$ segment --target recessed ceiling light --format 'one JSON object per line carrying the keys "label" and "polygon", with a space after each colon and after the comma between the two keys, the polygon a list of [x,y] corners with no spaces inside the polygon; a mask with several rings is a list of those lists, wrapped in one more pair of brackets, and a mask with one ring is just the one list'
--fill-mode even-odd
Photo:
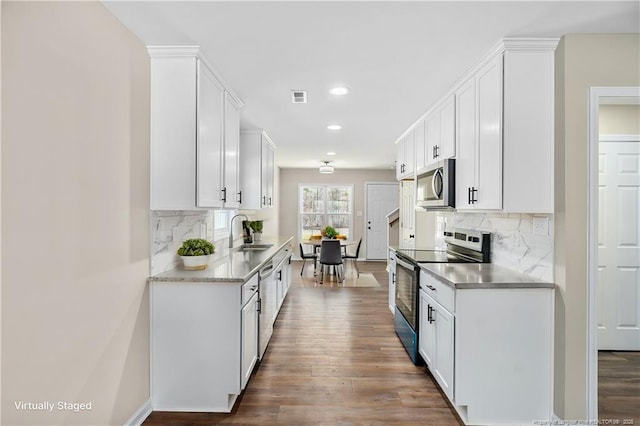
{"label": "recessed ceiling light", "polygon": [[349,93],[349,89],[345,87],[335,87],[330,90],[329,93],[336,96],[340,96],[345,95]]}
{"label": "recessed ceiling light", "polygon": [[327,152],[326,155],[332,156],[336,155],[336,152],[330,151],[331,152]]}
{"label": "recessed ceiling light", "polygon": [[339,130],[343,127],[341,125],[333,124],[332,125],[328,125],[327,128],[330,130]]}

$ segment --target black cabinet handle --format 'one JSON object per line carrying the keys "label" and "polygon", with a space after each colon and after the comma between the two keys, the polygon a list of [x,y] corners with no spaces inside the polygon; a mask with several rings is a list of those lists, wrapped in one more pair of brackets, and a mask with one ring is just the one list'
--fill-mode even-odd
{"label": "black cabinet handle", "polygon": [[430,324],[434,322],[435,322],[435,318],[433,316],[434,308],[429,305],[428,306],[428,321]]}
{"label": "black cabinet handle", "polygon": [[266,196],[263,196],[262,205],[266,205]]}
{"label": "black cabinet handle", "polygon": [[471,204],[471,187],[468,187],[468,204]]}
{"label": "black cabinet handle", "polygon": [[435,156],[436,158],[439,157],[440,153],[439,155],[439,147],[437,144],[435,147]]}
{"label": "black cabinet handle", "polygon": [[242,191],[240,191],[236,194],[238,194],[238,201],[237,199],[238,203],[240,203],[241,205],[242,201]]}
{"label": "black cabinet handle", "polygon": [[272,197],[269,197],[268,200],[268,205],[270,205],[271,207],[272,203]]}
{"label": "black cabinet handle", "polygon": [[436,288],[432,286],[428,285],[425,285],[427,288],[433,291],[436,291]]}
{"label": "black cabinet handle", "polygon": [[227,193],[226,195],[227,190],[226,187],[222,189],[222,201],[225,202],[227,201],[226,196],[227,198]]}
{"label": "black cabinet handle", "polygon": [[477,203],[478,200],[477,200],[476,196],[477,188],[473,187],[471,189],[470,187],[471,198],[470,203],[473,204]]}
{"label": "black cabinet handle", "polygon": [[257,301],[257,312],[260,313],[262,312],[262,301],[263,300],[259,299]]}
{"label": "black cabinet handle", "polygon": [[414,234],[410,234],[409,237],[411,239],[415,238],[415,235]]}
{"label": "black cabinet handle", "polygon": [[282,280],[282,271],[278,271],[277,279],[280,280]]}

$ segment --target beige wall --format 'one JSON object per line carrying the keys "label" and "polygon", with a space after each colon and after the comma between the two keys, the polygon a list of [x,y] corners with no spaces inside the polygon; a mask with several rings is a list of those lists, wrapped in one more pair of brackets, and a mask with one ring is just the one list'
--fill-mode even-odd
{"label": "beige wall", "polygon": [[[294,236],[294,253],[298,254],[297,228],[298,224],[297,208],[299,184],[354,184],[354,213],[361,211],[363,216],[354,215],[354,234],[352,239],[356,240],[364,237],[365,201],[365,182],[396,182],[395,170],[375,169],[367,170],[345,169],[336,169],[333,174],[320,174],[317,169],[280,169],[279,185],[280,201],[279,205],[280,209],[280,224],[279,228],[281,236]],[[360,258],[366,257],[366,248],[363,244],[361,249]]]}
{"label": "beige wall", "polygon": [[[122,424],[149,398],[148,299],[146,283],[149,267],[149,62],[145,47],[98,2],[2,2],[2,188],[2,293],[2,424],[54,425],[59,424],[97,425]],[[54,411],[17,410],[15,402],[91,403],[91,411]]]}
{"label": "beige wall", "polygon": [[599,111],[599,133],[605,135],[613,134],[632,135],[640,135],[640,105],[601,105]]}
{"label": "beige wall", "polygon": [[589,88],[595,86],[640,86],[640,34],[626,35],[568,35],[562,38],[556,52],[556,108],[555,229],[555,280],[558,286],[556,305],[555,411],[562,419],[585,419],[587,415],[587,365],[586,361],[587,311],[587,206],[588,185],[587,164],[588,142],[588,106]]}

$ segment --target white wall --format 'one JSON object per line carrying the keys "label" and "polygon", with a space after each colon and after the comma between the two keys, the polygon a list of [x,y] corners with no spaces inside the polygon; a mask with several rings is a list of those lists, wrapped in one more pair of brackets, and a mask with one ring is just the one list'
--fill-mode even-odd
{"label": "white wall", "polygon": [[576,34],[563,36],[556,50],[556,71],[555,197],[554,278],[558,288],[556,295],[555,411],[562,419],[585,419],[587,415],[587,345],[587,321],[588,267],[587,263],[588,161],[588,104],[589,88],[596,86],[640,86],[640,34]]}
{"label": "white wall", "polygon": [[[298,224],[298,184],[354,184],[354,212],[362,211],[362,217],[355,214],[353,224],[354,234],[350,239],[357,240],[364,237],[365,201],[365,182],[396,182],[395,170],[377,169],[366,170],[350,169],[336,169],[333,174],[320,174],[317,169],[281,169],[279,178],[280,198],[279,232],[281,236],[293,236],[294,253],[298,254],[298,234],[297,230]],[[360,258],[366,258],[366,248],[364,243],[361,248]]]}
{"label": "white wall", "polygon": [[[2,424],[54,425],[59,424],[95,425],[122,424],[149,398],[149,312],[146,280],[149,266],[149,62],[145,47],[98,2],[2,2],[2,243]],[[16,409],[16,402],[35,403],[45,401],[55,404],[53,411]],[[79,412],[58,410],[57,401],[68,403],[91,403],[91,409]]]}

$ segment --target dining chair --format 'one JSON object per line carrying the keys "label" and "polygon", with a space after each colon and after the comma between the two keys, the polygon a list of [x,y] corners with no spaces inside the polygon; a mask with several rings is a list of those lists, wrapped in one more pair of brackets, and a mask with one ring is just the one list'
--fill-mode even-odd
{"label": "dining chair", "polygon": [[306,263],[307,260],[313,260],[314,271],[314,275],[316,275],[316,270],[317,254],[315,253],[305,253],[302,245],[300,242],[299,246],[300,254],[301,259],[302,258],[303,262],[300,274],[301,276],[303,275],[304,267]]}
{"label": "dining chair", "polygon": [[321,244],[319,263],[320,263],[320,278],[319,282],[323,284],[324,272],[325,266],[334,266],[336,270],[336,274],[339,282],[343,282],[343,264],[340,240],[323,240]]}
{"label": "dining chair", "polygon": [[359,277],[359,270],[357,266],[357,260],[359,257],[360,248],[361,248],[362,239],[361,237],[358,243],[355,253],[356,254],[349,254],[348,251],[341,257],[345,260],[352,260],[352,263],[357,273],[357,277]]}

